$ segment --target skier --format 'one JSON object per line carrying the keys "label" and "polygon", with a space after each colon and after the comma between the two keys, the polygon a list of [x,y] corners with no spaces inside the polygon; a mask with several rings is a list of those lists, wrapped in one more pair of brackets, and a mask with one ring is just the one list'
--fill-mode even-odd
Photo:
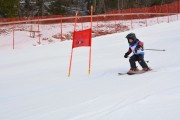
{"label": "skier", "polygon": [[129,71],[128,72],[128,73],[132,73],[139,72],[139,70],[136,66],[136,62],[137,60],[143,69],[142,68],[142,72],[149,71],[150,69],[146,63],[144,59],[144,55],[143,42],[139,41],[139,39],[137,39],[135,34],[133,33],[129,33],[126,37],[128,41],[129,45],[129,50],[125,53],[124,58],[128,58],[128,56],[132,51],[133,53],[133,55],[129,58],[130,66],[131,67]]}

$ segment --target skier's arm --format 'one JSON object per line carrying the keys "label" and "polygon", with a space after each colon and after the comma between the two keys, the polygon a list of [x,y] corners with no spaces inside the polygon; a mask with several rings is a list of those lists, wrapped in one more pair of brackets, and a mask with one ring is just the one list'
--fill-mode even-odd
{"label": "skier's arm", "polygon": [[128,53],[130,54],[132,51],[130,47],[129,48],[127,52]]}
{"label": "skier's arm", "polygon": [[141,48],[143,47],[143,42],[140,41],[136,47],[135,50],[136,51]]}
{"label": "skier's arm", "polygon": [[132,52],[131,48],[130,47],[126,53],[125,52],[124,58],[127,58],[130,53]]}
{"label": "skier's arm", "polygon": [[143,42],[140,41],[138,44],[139,49],[141,47],[143,47]]}

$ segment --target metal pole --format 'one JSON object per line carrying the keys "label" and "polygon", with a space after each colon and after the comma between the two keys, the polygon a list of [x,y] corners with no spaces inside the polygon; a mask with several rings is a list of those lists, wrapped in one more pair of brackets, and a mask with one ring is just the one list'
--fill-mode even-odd
{"label": "metal pole", "polygon": [[165,49],[144,49],[144,50],[157,51],[165,51]]}

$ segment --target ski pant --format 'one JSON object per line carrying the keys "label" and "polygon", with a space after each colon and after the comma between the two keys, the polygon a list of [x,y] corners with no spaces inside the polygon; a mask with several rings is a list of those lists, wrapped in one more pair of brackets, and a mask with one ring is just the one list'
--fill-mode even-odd
{"label": "ski pant", "polygon": [[132,55],[129,59],[130,65],[132,69],[136,69],[136,61],[138,61],[142,68],[148,68],[148,66],[144,60],[144,55],[143,54],[135,55],[136,54]]}

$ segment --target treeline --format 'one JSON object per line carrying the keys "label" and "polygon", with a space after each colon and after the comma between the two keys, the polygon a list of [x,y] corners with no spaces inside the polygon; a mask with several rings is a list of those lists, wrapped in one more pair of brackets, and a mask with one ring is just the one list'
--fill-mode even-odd
{"label": "treeline", "polygon": [[151,6],[164,4],[171,3],[175,1],[180,1],[178,0],[93,0],[93,5],[95,9],[94,10],[95,14],[97,14],[113,10],[114,9],[118,10],[120,9],[135,8],[151,7]]}
{"label": "treeline", "polygon": [[34,16],[53,15],[74,15],[77,8],[81,15],[85,15],[89,14],[89,10],[91,5],[93,5],[93,10],[94,14],[101,14],[114,9],[123,9],[132,8],[147,7],[155,5],[159,5],[169,3],[176,1],[180,1],[178,0],[0,0],[0,17],[5,17],[3,18],[12,17],[25,17]]}

